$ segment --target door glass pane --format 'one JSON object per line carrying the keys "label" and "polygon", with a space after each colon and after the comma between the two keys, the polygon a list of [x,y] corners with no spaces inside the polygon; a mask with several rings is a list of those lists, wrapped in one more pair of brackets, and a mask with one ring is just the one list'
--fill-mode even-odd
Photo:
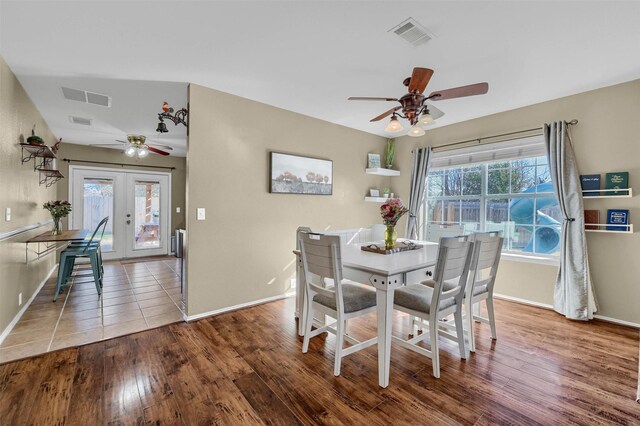
{"label": "door glass pane", "polygon": [[[102,250],[109,251],[113,250],[113,213],[114,201],[113,197],[114,191],[114,183],[112,179],[89,178],[84,178],[83,187],[83,228],[91,230],[93,232],[101,220],[105,217],[109,217],[101,242]],[[96,235],[97,239],[101,235]]]}
{"label": "door glass pane", "polygon": [[135,249],[151,248],[156,248],[160,247],[160,186],[159,182],[139,181],[135,181],[135,194],[134,229]]}

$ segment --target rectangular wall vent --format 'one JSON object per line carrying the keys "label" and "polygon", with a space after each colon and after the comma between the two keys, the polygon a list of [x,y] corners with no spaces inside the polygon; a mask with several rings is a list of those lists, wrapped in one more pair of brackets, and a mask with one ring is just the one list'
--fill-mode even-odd
{"label": "rectangular wall vent", "polygon": [[84,125],[87,126],[91,126],[92,122],[92,120],[87,118],[73,116],[69,116],[70,122],[74,124]]}
{"label": "rectangular wall vent", "polygon": [[64,87],[61,87],[63,95],[65,99],[107,107],[111,107],[111,98],[106,95],[90,92],[82,90]]}
{"label": "rectangular wall vent", "polygon": [[414,46],[420,46],[435,37],[428,29],[416,21],[412,18],[408,18],[408,19],[389,30],[388,32],[392,32]]}

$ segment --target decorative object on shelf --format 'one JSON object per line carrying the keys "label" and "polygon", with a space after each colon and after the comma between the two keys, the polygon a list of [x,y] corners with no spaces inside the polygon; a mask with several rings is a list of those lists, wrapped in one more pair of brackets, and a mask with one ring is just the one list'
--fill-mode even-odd
{"label": "decorative object on shelf", "polygon": [[368,153],[368,164],[367,168],[379,168],[381,164],[381,159],[379,154]]}
{"label": "decorative object on shelf", "polygon": [[582,194],[584,197],[588,197],[597,196],[601,195],[600,192],[594,191],[600,189],[601,174],[590,174],[588,175],[580,175],[580,179],[582,190],[587,192]]}
{"label": "decorative object on shelf", "polygon": [[629,223],[629,210],[625,209],[607,209],[607,225],[618,225],[616,226],[607,226],[606,229],[610,231],[627,231]]}
{"label": "decorative object on shelf", "polygon": [[68,215],[72,210],[71,204],[67,201],[59,200],[50,201],[43,204],[43,208],[48,210],[53,218],[54,224],[51,235],[60,235],[61,231],[60,220]]}
{"label": "decorative object on shelf", "polygon": [[179,110],[174,113],[174,109],[165,101],[162,106],[163,113],[158,113],[159,122],[156,131],[160,133],[167,133],[168,131],[166,124],[164,123],[164,119],[167,119],[173,122],[176,126],[181,123],[188,128],[188,111],[185,107]]}
{"label": "decorative object on shelf", "polygon": [[51,147],[51,149],[55,155],[56,154],[57,154],[61,146],[62,140],[62,138],[58,138],[60,139]]}
{"label": "decorative object on shelf", "polygon": [[380,213],[383,220],[383,224],[387,227],[384,234],[385,248],[386,250],[390,250],[394,248],[397,235],[395,228],[398,221],[408,210],[403,204],[401,199],[397,198],[391,198],[380,206]]}
{"label": "decorative object on shelf", "polygon": [[380,193],[378,189],[373,188],[369,190],[371,198],[372,197],[379,197]]}
{"label": "decorative object on shelf", "polygon": [[600,222],[600,211],[598,210],[585,210],[584,215],[585,229],[590,229],[597,230],[599,226],[597,226]]}
{"label": "decorative object on shelf", "polygon": [[385,158],[386,168],[388,169],[392,169],[393,165],[393,161],[395,157],[395,140],[393,139],[388,139],[387,142],[385,153]]}
{"label": "decorative object on shelf", "polygon": [[318,195],[332,195],[333,180],[332,161],[323,159],[275,152],[271,152],[270,179],[270,193],[295,194]]}
{"label": "decorative object on shelf", "polygon": [[[613,172],[605,174],[605,189],[628,189],[628,182],[629,176],[628,172]],[[628,195],[628,191],[613,191],[606,195],[614,195],[616,196],[621,195]]]}
{"label": "decorative object on shelf", "polygon": [[32,129],[31,134],[32,135],[27,138],[27,143],[31,145],[44,145],[44,140],[40,137],[35,134],[35,130],[36,126],[35,123]]}
{"label": "decorative object on shelf", "polygon": [[384,188],[383,191],[383,195],[385,198],[389,198],[391,193],[391,190],[388,188]]}
{"label": "decorative object on shelf", "polygon": [[484,82],[433,92],[427,97],[423,93],[433,74],[433,70],[426,68],[415,67],[411,76],[402,81],[407,88],[408,92],[400,98],[366,97],[349,97],[348,100],[383,101],[397,102],[401,105],[394,107],[369,121],[375,122],[391,115],[391,120],[385,129],[388,132],[400,132],[404,127],[398,122],[398,117],[408,120],[411,126],[408,136],[421,136],[426,133],[421,126],[430,124],[437,119],[445,114],[426,101],[436,101],[484,94],[488,93],[488,83]]}

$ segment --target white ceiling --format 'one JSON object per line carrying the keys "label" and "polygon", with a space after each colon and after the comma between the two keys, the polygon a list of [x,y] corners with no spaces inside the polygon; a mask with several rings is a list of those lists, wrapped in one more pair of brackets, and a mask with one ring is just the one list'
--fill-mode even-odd
{"label": "white ceiling", "polygon": [[[426,92],[485,81],[491,86],[487,95],[439,102],[435,105],[447,114],[436,125],[445,125],[630,80],[640,78],[640,2],[586,1],[443,1],[439,2],[355,1],[213,2],[137,1],[119,2],[1,1],[0,6],[0,51],[58,137],[73,143],[106,143],[129,133],[154,134],[161,103],[167,99],[175,108],[186,105],[186,82],[191,82],[385,137],[386,120],[370,124],[369,119],[396,105],[391,103],[346,101],[349,96],[399,97],[406,92],[402,82],[416,65],[436,70]],[[422,46],[414,47],[387,31],[410,16],[426,26],[437,37]],[[110,95],[114,99],[111,110],[62,99],[61,85]],[[185,128],[168,123],[170,132],[159,137],[159,141],[177,147],[176,153],[184,155]],[[69,123],[69,114],[95,119],[92,129]]]}

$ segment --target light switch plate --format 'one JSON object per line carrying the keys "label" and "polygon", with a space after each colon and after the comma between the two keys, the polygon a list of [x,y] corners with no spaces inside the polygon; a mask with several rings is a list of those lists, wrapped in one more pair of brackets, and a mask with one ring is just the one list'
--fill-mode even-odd
{"label": "light switch plate", "polygon": [[197,220],[205,220],[205,208],[197,208]]}
{"label": "light switch plate", "polygon": [[181,208],[180,207],[176,207],[176,213],[180,213],[181,212]]}
{"label": "light switch plate", "polygon": [[7,221],[7,222],[11,220],[11,208],[7,207],[5,210],[5,221]]}

